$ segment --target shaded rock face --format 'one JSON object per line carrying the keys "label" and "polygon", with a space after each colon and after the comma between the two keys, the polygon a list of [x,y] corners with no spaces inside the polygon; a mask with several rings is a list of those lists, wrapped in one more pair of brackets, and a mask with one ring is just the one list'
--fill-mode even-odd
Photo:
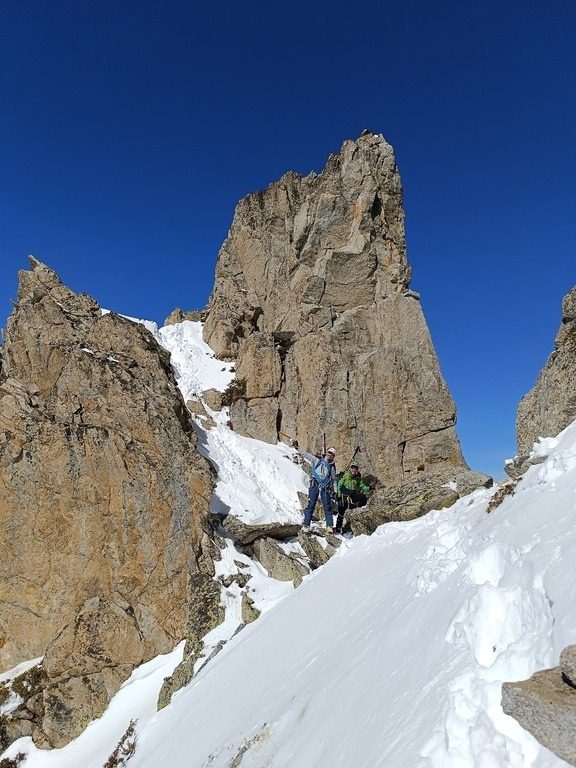
{"label": "shaded rock face", "polygon": [[51,693],[44,698],[46,733],[50,744],[60,744],[79,732],[91,717],[99,713],[135,665],[173,647],[185,633],[191,595],[190,574],[197,570],[196,557],[213,485],[208,465],[197,453],[194,431],[170,368],[169,357],[144,327],[113,314],[102,315],[94,299],[68,290],[47,267],[32,259],[32,270],[21,272],[17,305],[7,323],[0,382],[0,668],[7,669],[21,661],[44,654]]}
{"label": "shaded rock face", "polygon": [[401,184],[392,148],[379,136],[366,132],[356,141],[346,141],[339,153],[330,157],[322,173],[302,177],[290,172],[263,192],[247,196],[238,204],[229,235],[219,254],[215,284],[204,329],[205,339],[220,356],[237,358],[237,378],[245,383],[245,390],[231,406],[231,420],[236,431],[275,443],[280,430],[298,437],[301,445],[316,449],[323,431],[342,457],[350,457],[355,447],[361,444],[363,469],[374,473],[385,483],[400,483],[433,471],[439,473],[465,467],[455,429],[455,407],[441,374],[417,294],[409,289],[411,271],[406,256]]}
{"label": "shaded rock face", "polygon": [[537,672],[528,680],[502,684],[502,707],[505,713],[513,717],[543,745],[571,765],[576,765],[576,646],[572,645],[563,650],[560,659],[560,667]]}
{"label": "shaded rock face", "polygon": [[533,389],[522,398],[518,408],[516,421],[518,454],[526,454],[531,451],[534,441],[541,437],[554,436],[576,419],[576,286],[574,286],[564,298],[562,304],[562,322],[555,340],[555,348],[539,376]]}

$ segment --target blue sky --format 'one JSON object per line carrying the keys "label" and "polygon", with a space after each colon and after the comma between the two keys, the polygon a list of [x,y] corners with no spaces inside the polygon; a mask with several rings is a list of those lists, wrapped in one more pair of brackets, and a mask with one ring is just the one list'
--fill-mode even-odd
{"label": "blue sky", "polygon": [[576,2],[563,0],[349,2],[308,0],[289,3],[218,0],[209,3],[137,0],[87,2],[4,0],[0,3],[0,320],[3,325],[16,293],[17,270],[26,267],[29,252],[55,269],[66,284],[95,296],[102,305],[124,313],[161,321],[175,307],[202,308],[212,288],[216,257],[240,197],[264,187],[287,171],[321,170],[329,154],[367,127],[383,134],[395,148],[404,186],[408,257],[445,377],[458,407],[458,430],[467,460],[473,468],[500,475],[504,458],[515,453],[514,418],[519,399],[532,385],[553,346],[563,295],[574,285],[576,185]]}

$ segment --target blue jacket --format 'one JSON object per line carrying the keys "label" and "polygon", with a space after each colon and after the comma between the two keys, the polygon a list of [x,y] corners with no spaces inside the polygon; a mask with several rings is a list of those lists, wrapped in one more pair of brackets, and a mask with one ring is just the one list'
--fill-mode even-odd
{"label": "blue jacket", "polygon": [[[299,453],[312,468],[314,469],[324,460],[314,455],[303,450],[299,449]],[[330,463],[331,475],[330,489],[335,495],[337,490],[337,477],[336,468],[334,463]],[[311,479],[311,483],[317,483],[317,481],[312,475]]]}

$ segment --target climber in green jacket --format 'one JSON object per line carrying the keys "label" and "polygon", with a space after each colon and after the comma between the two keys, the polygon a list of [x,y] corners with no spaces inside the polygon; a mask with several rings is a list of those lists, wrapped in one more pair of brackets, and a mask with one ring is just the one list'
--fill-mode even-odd
{"label": "climber in green jacket", "polygon": [[335,531],[341,534],[345,513],[347,509],[365,506],[367,502],[367,495],[372,489],[362,479],[359,467],[356,462],[352,462],[349,469],[342,474],[337,484],[338,512]]}

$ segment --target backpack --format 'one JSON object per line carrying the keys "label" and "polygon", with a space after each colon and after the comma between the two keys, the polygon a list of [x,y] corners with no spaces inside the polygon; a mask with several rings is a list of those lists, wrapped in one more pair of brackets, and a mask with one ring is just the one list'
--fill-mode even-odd
{"label": "backpack", "polygon": [[332,479],[332,464],[325,459],[320,459],[311,472],[312,476],[318,483],[322,489],[326,489],[331,485]]}

